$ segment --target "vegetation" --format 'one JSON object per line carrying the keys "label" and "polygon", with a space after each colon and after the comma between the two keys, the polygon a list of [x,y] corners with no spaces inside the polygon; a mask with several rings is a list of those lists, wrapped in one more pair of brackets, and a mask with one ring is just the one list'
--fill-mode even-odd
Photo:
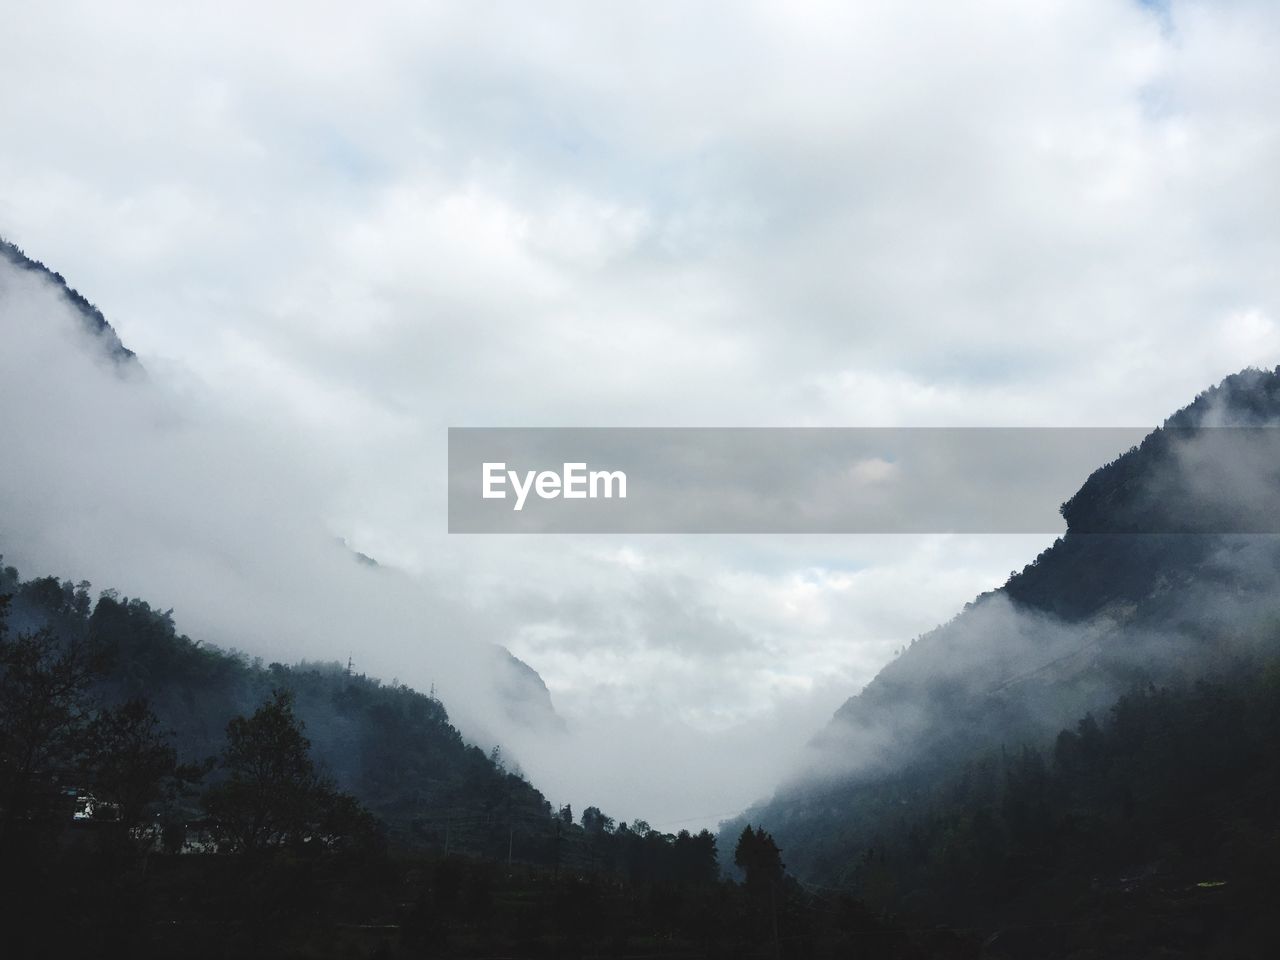
{"label": "vegetation", "polygon": [[[1246,837],[1252,863],[1273,856],[1265,803],[1274,803],[1274,767],[1265,754],[1276,691],[1264,679],[1280,655],[1280,545],[1274,536],[1224,532],[1179,463],[1178,444],[1217,423],[1250,428],[1280,420],[1280,371],[1250,370],[1206,392],[1138,446],[1096,471],[1062,509],[1068,532],[1001,588],[969,604],[954,620],[919,638],[841,709],[818,741],[839,773],[793,783],[753,814],[785,848],[790,868],[808,880],[851,892],[874,905],[919,919],[987,930],[1021,922],[1042,933],[1050,920],[1129,916],[1125,929],[1171,930],[1184,920],[1220,930],[1197,914],[1199,900],[1230,901],[1239,918],[1250,915],[1250,894],[1276,882],[1246,871],[1224,886],[1196,887],[1223,873],[1223,863],[1243,851],[1235,838]],[[1253,462],[1237,469],[1239,486],[1215,492],[1229,506],[1268,507],[1268,495],[1243,496],[1246,489],[1271,490],[1274,478]],[[1146,896],[1187,902],[1176,923],[1144,916],[1138,907]],[[1026,956],[1051,956],[1095,949],[1062,937],[1026,948]],[[1118,889],[1127,913],[1107,899]],[[1200,948],[1165,946],[1174,956]],[[888,749],[855,753],[868,742]]]}
{"label": "vegetation", "polygon": [[118,336],[99,309],[75,289],[70,287],[60,273],[52,270],[39,261],[28,258],[18,246],[0,237],[0,259],[16,269],[33,273],[49,281],[78,315],[86,330],[98,338],[108,356],[116,363],[136,369],[140,366],[134,353],[123,345]]}
{"label": "vegetation", "polygon": [[209,789],[203,799],[219,850],[259,854],[274,848],[287,848],[297,852],[309,843],[326,847],[359,840],[368,841],[375,833],[374,821],[351,796],[338,792],[328,780],[318,774],[310,754],[310,743],[294,713],[292,693],[278,690],[249,717],[234,717],[227,726],[227,742],[219,765],[227,777]]}
{"label": "vegetation", "polygon": [[[1238,676],[1230,683],[1198,683],[1181,688],[1141,688],[1121,698],[1101,721],[1090,715],[1059,735],[1050,748],[996,752],[962,762],[950,775],[919,769],[842,793],[840,801],[858,809],[844,834],[822,836],[830,852],[822,866],[838,885],[879,909],[957,928],[1053,932],[1054,944],[1035,947],[1041,956],[1163,955],[1168,956],[1264,956],[1279,944],[1271,926],[1262,922],[1280,875],[1280,828],[1274,816],[1280,789],[1280,758],[1273,748],[1280,734],[1280,664],[1260,673]],[[792,832],[804,821],[804,809],[797,803]],[[1196,927],[1195,940],[1187,942],[1188,925]]]}
{"label": "vegetation", "polygon": [[[556,809],[500,755],[464,742],[439,699],[332,664],[267,664],[178,635],[170,614],[108,591],[93,601],[87,585],[0,571],[0,948],[2,956],[627,957],[1256,957],[1280,953],[1269,911],[1280,877],[1280,831],[1274,813],[1280,788],[1280,672],[1274,599],[1280,557],[1271,543],[1192,532],[1134,536],[1154,509],[1141,484],[1170,460],[1168,437],[1158,435],[1097,473],[1064,508],[1069,533],[1000,590],[1013,627],[981,601],[909,649],[838,714],[839,724],[873,726],[905,704],[916,727],[889,763],[790,790],[752,817],[720,832],[662,834],[641,821],[620,824],[597,807]],[[1280,375],[1256,373],[1228,382],[1170,421],[1179,428],[1226,404],[1255,420],[1280,414]],[[1022,655],[1064,624],[1089,642],[1028,672],[1008,674],[1013,640]]]}
{"label": "vegetation", "polygon": [[0,917],[6,956],[572,957],[577,956],[835,957],[855,943],[868,956],[972,956],[973,939],[932,932],[933,945],[848,897],[817,896],[784,875],[779,849],[764,829],[747,829],[733,851],[746,883],[722,879],[716,837],[708,831],[664,834],[639,821],[628,826],[590,805],[576,822],[569,807],[553,812],[540,793],[491,755],[464,744],[438,700],[331,667],[260,665],[177,636],[170,615],[108,593],[92,604],[87,585],[41,579],[24,582],[8,567],[0,578]]}

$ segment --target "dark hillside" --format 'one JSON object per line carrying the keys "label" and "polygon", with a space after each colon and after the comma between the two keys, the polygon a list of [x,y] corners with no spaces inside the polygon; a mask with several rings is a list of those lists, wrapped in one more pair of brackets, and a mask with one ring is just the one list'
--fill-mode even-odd
{"label": "dark hillside", "polygon": [[[1276,774],[1265,746],[1276,714],[1274,682],[1260,682],[1280,653],[1280,538],[1270,532],[1240,532],[1220,523],[1223,509],[1269,511],[1280,488],[1280,458],[1270,444],[1280,417],[1280,371],[1246,371],[1228,378],[1171,417],[1139,445],[1093,473],[1062,509],[1068,532],[999,590],[980,596],[950,622],[920,637],[843,706],[814,741],[810,767],[752,814],[778,837],[798,875],[857,894],[935,921],[982,916],[989,929],[1064,907],[1064,899],[1141,872],[1141,909],[1193,922],[1160,898],[1199,903],[1226,897],[1217,887],[1196,887],[1201,874],[1232,876],[1232,908],[1250,913],[1253,896],[1275,881],[1274,831],[1264,812],[1274,808]],[[1091,908],[1082,900],[1080,923],[1088,925],[1116,906]],[[1232,867],[1244,835],[1256,865]]]}

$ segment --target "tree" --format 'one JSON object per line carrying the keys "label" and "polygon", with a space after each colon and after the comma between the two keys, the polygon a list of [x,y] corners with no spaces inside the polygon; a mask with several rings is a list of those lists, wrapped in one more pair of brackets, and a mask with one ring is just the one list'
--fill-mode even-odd
{"label": "tree", "polygon": [[614,818],[606,816],[598,807],[588,806],[583,812],[581,818],[581,824],[586,834],[590,837],[598,836],[603,833],[611,833],[614,829],[615,823]]}
{"label": "tree", "polygon": [[49,822],[58,809],[58,777],[78,773],[77,758],[82,749],[82,733],[88,720],[87,691],[103,665],[91,647],[79,642],[62,643],[48,628],[8,637],[6,620],[8,596],[0,599],[0,809],[0,856],[12,839],[17,821],[26,821],[25,834],[34,823]]}
{"label": "tree", "polygon": [[696,885],[710,885],[718,879],[719,871],[715,836],[708,830],[704,829],[694,836],[685,830],[681,830],[676,836],[672,849],[676,879],[680,882]]}
{"label": "tree", "polygon": [[178,768],[176,753],[145,700],[135,698],[114,709],[102,710],[87,726],[85,737],[88,752],[86,763],[95,793],[118,806],[120,827],[129,832],[141,825],[151,807],[166,796],[166,788],[198,777],[199,771],[189,767]]}
{"label": "tree", "polygon": [[771,890],[782,881],[784,866],[780,856],[780,851],[771,835],[761,828],[752,828],[748,823],[740,836],[735,848],[734,863],[744,871],[748,890],[752,893]]}
{"label": "tree", "polygon": [[328,847],[354,837],[367,837],[373,832],[372,818],[350,797],[335,790],[331,783],[317,772],[310,756],[310,743],[303,733],[303,724],[293,713],[293,697],[289,691],[277,690],[251,717],[235,717],[227,726],[227,743],[220,761],[227,778],[206,792],[205,803],[221,846],[228,850],[253,853],[280,847],[298,847],[309,841]]}

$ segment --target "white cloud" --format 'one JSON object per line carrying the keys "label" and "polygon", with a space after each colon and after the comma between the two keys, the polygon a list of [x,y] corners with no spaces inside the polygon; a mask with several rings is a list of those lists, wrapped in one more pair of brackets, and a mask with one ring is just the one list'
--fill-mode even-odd
{"label": "white cloud", "polygon": [[[449,425],[1151,425],[1234,368],[1278,362],[1280,16],[1265,2],[1172,3],[1166,13],[1121,0],[980,4],[372,4],[227,4],[179,13],[168,4],[43,4],[6,17],[0,36],[0,231],[63,273],[102,308],[186,414],[285,462],[300,503],[360,548],[484,609],[483,628],[507,638],[543,672],[565,710],[590,728],[648,745],[643,719],[690,746],[669,772],[681,795],[648,802],[701,807],[713,799],[688,771],[711,767],[727,736],[770,734],[777,761],[817,723],[799,702],[836,704],[897,647],[1037,552],[1029,539],[449,539],[443,535],[444,428]],[[81,576],[107,564],[35,512],[27,562]],[[602,751],[595,801],[621,816],[660,816],[634,808],[621,751]],[[181,571],[140,566],[132,589],[162,602],[183,592]],[[108,511],[139,477],[106,457],[114,470],[93,493]],[[234,523],[221,540],[188,543],[195,565],[212,550],[241,551]],[[548,759],[542,772],[552,792],[588,782]],[[256,569],[287,568],[296,545],[281,537]],[[3,384],[6,409],[28,412],[32,396]],[[735,780],[738,802],[773,776],[766,762],[754,781]],[[186,528],[177,510],[164,521],[177,543]],[[252,476],[228,500],[258,497]],[[428,664],[399,676],[427,683]]]}

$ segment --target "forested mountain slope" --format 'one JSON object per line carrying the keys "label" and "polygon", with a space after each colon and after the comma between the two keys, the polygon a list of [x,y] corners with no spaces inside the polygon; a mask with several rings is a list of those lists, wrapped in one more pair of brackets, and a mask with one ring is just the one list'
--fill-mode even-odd
{"label": "forested mountain slope", "polygon": [[[50,269],[39,261],[30,258],[18,247],[0,237],[0,259],[16,270],[41,278],[54,285],[61,297],[70,304],[82,320],[87,331],[99,339],[107,356],[120,363],[135,369],[139,367],[135,354],[125,346],[100,310],[75,289],[69,286],[61,274]],[[3,274],[0,274],[0,283],[4,280]]]}
{"label": "forested mountain slope", "polygon": [[[1120,698],[1160,691],[1181,704],[1197,682],[1209,682],[1226,698],[1265,700],[1275,692],[1248,687],[1280,650],[1280,536],[1248,532],[1254,520],[1262,531],[1280,482],[1270,428],[1280,422],[1280,371],[1247,370],[1203,393],[1138,446],[1096,471],[1061,509],[1069,528],[1061,538],[1001,588],[978,598],[951,621],[918,639],[841,708],[814,741],[806,768],[750,817],[771,829],[799,875],[829,881],[863,875],[859,859],[888,838],[923,825],[936,810],[937,796],[964,782],[973,763],[994,763],[995,802],[1017,775],[1009,759],[1029,747],[1060,778],[1052,793],[1061,798],[1077,788],[1068,761],[1056,768],[1052,749],[1061,732],[1103,725]],[[1266,428],[1245,438],[1220,428]],[[1216,456],[1225,437],[1232,437],[1232,457]],[[1249,781],[1252,767],[1244,762],[1236,773]]]}
{"label": "forested mountain slope", "polygon": [[[144,698],[160,719],[182,761],[197,763],[220,752],[230,718],[250,713],[277,689],[291,691],[316,759],[342,789],[351,793],[390,828],[398,842],[410,846],[444,846],[446,832],[454,849],[505,854],[511,830],[544,842],[552,810],[541,794],[518,774],[505,769],[499,755],[491,756],[464,741],[439,700],[401,685],[388,685],[338,664],[269,664],[194,641],[176,631],[171,613],[152,609],[145,601],[117,597],[109,592],[94,602],[87,586],[45,578],[22,582],[13,567],[0,570],[0,595],[11,595],[10,627],[17,632],[48,626],[68,642],[83,642],[105,652],[108,668],[96,687],[99,698],[111,703]],[[544,851],[530,849],[530,840],[522,851],[527,857]]]}
{"label": "forested mountain slope", "polygon": [[[26,255],[18,246],[0,238],[0,349],[11,349],[19,367],[43,368],[42,352],[83,355],[123,377],[108,376],[115,388],[137,400],[144,397],[159,402],[145,412],[143,429],[153,426],[153,418],[186,420],[191,411],[175,412],[175,404],[159,385],[137,375],[144,370],[135,353],[126,347],[101,311],[67,282],[63,275]],[[557,714],[544,681],[533,667],[515,657],[504,647],[496,646],[489,655],[476,658],[486,673],[498,707],[510,723],[552,737],[565,729],[564,720]],[[67,464],[63,469],[87,473],[102,471],[101,489],[111,490],[119,472],[118,486],[131,486],[125,461],[140,450],[122,444],[119,463],[107,460],[92,462],[83,442],[52,414],[48,421],[30,414],[31,428],[17,432],[28,442]],[[27,479],[18,462],[8,478],[13,494],[0,497],[0,518],[8,511],[26,511],[29,525],[48,531],[73,522],[39,496],[41,483]],[[40,388],[48,387],[66,401],[58,410],[82,424],[110,421],[109,406],[98,407],[93,394],[47,379]],[[334,544],[357,563],[381,572],[387,579],[404,576],[335,538]],[[162,436],[154,448],[142,444],[142,453],[191,458],[193,449],[169,448],[172,437]],[[103,504],[93,500],[91,509],[108,514],[120,506],[103,493]],[[79,378],[86,372],[84,367],[56,366],[64,379]],[[127,431],[123,421],[104,423],[100,433],[108,437],[113,430]],[[196,444],[195,456],[217,458],[220,452]],[[68,336],[28,337],[34,327],[52,335],[64,331]],[[257,542],[239,542],[234,549],[244,552],[257,548]],[[302,543],[289,543],[286,550],[306,550]],[[319,526],[321,517],[306,518]],[[76,568],[74,553],[67,567]],[[211,444],[220,441],[216,435],[208,437]]]}

